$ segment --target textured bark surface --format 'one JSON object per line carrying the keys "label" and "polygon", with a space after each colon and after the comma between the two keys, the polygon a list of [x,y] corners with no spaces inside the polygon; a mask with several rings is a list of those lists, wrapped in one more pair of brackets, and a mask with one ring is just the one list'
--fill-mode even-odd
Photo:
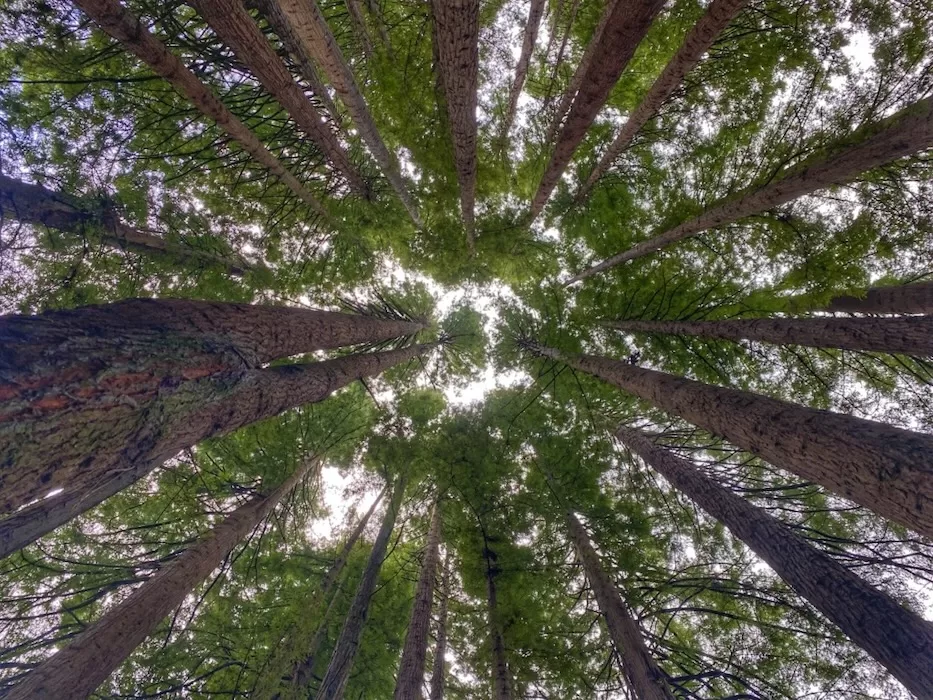
{"label": "textured bark surface", "polygon": [[516,68],[515,76],[510,89],[506,113],[500,133],[500,141],[507,141],[517,108],[519,98],[523,88],[536,42],[541,21],[546,5],[546,0],[530,0],[529,14],[523,38],[522,48]]}
{"label": "textured bark surface", "polygon": [[116,0],[74,0],[74,4],[82,10],[108,34],[145,63],[157,74],[164,78],[202,113],[211,119],[252,157],[285,184],[299,198],[323,216],[327,218],[327,212],[312,193],[264,146],[255,134],[229,111],[210,89],[204,84],[159,40],[150,33],[134,15]]}
{"label": "textured bark surface", "polygon": [[6,696],[10,700],[42,699],[57,700],[84,700],[151,634],[161,621],[183,602],[186,596],[218,567],[240,541],[254,529],[293,488],[322,463],[321,459],[309,459],[276,489],[266,496],[256,498],[234,511],[204,537],[131,594],[126,600],[108,612],[66,647],[56,653],[36,668]]}
{"label": "textured bark surface", "polygon": [[869,288],[864,298],[849,296],[834,297],[826,307],[820,310],[830,312],[844,312],[874,314],[933,314],[933,281],[901,285]]}
{"label": "textured bark surface", "polygon": [[45,226],[80,236],[89,235],[100,240],[104,245],[123,250],[169,258],[183,264],[198,264],[222,267],[232,274],[241,275],[251,266],[240,260],[235,260],[168,241],[161,237],[130,226],[121,221],[114,211],[103,203],[84,200],[0,175],[0,216],[27,223]]}
{"label": "textured bark surface", "polygon": [[619,439],[681,491],[713,517],[726,525],[735,537],[743,541],[783,579],[919,698],[933,698],[933,625],[900,605],[886,594],[874,588],[831,557],[812,546],[781,522],[706,476],[691,463],[657,446],[644,433],[623,426],[618,433]]}
{"label": "textured bark surface", "polygon": [[450,574],[449,549],[445,559],[441,585],[439,609],[432,675],[430,682],[430,700],[443,700],[445,689],[446,667],[447,631],[448,601],[450,589]]}
{"label": "textured bark surface", "polygon": [[769,462],[929,537],[933,537],[933,436],[897,428],[886,424],[785,402],[749,392],[719,387],[601,357],[582,355],[564,355],[550,348],[539,348],[540,352],[602,379],[700,427]]}
{"label": "textured bark surface", "polygon": [[611,12],[589,59],[589,64],[571,106],[565,123],[558,136],[550,159],[532,202],[530,216],[532,221],[541,213],[547,201],[589,128],[657,15],[665,4],[665,0],[616,0]]}
{"label": "textured bark surface", "polygon": [[489,628],[490,643],[492,656],[493,676],[492,680],[493,690],[493,700],[512,700],[511,679],[506,654],[504,640],[498,613],[497,589],[495,579],[497,573],[487,546],[484,554],[486,566],[487,602],[487,621]]}
{"label": "textured bark surface", "polygon": [[343,697],[343,692],[356,656],[368,614],[371,600],[386,553],[388,544],[402,503],[407,482],[405,478],[399,478],[396,483],[378,534],[352,604],[347,614],[332,656],[317,695],[317,700],[337,700]]}
{"label": "textured bark surface", "polygon": [[365,57],[370,58],[374,52],[371,38],[364,17],[362,7],[359,0],[345,0],[345,4],[347,8],[356,37],[360,43],[360,47]]}
{"label": "textured bark surface", "polygon": [[821,189],[851,181],[862,173],[930,147],[933,143],[933,98],[927,98],[916,103],[878,124],[872,125],[850,136],[848,146],[835,149],[830,155],[809,160],[759,188],[739,195],[707,209],[702,215],[652,237],[580,273],[569,280],[567,284],[582,280],[616,265],[646,255],[711,228],[722,226],[784,204]]}
{"label": "textured bark surface", "polygon": [[435,502],[420,573],[398,673],[394,696],[395,700],[421,700],[422,696],[421,686],[424,676],[427,647],[438,562],[441,533],[441,520],[439,504]]}
{"label": "textured bark surface", "polygon": [[567,512],[568,531],[581,560],[589,583],[605,621],[617,652],[621,659],[623,672],[634,697],[640,700],[674,700],[666,677],[649,651],[639,628],[618,590],[604,570],[586,531],[573,513]]}
{"label": "textured bark surface", "polygon": [[908,354],[922,356],[933,356],[933,316],[907,316],[903,317],[883,317],[834,318],[820,317],[797,319],[792,318],[736,319],[712,321],[629,321],[607,322],[607,326],[621,331],[700,336],[738,341],[745,339],[777,344],[788,344],[854,350]]}
{"label": "textured bark surface", "polygon": [[477,163],[477,125],[476,121],[478,76],[479,0],[431,0],[439,65],[439,72],[444,89],[446,108],[452,139],[455,165],[460,189],[461,213],[469,247],[472,251],[475,235],[474,218]]}
{"label": "textured bark surface", "polygon": [[193,0],[192,4],[221,40],[231,48],[238,58],[260,82],[265,90],[279,102],[302,132],[309,136],[336,170],[344,176],[352,189],[359,194],[367,195],[367,188],[361,175],[351,163],[346,152],[317,109],[308,99],[246,9],[241,0]]}
{"label": "textured bark surface", "polygon": [[315,0],[263,0],[263,6],[268,6],[268,16],[273,19],[273,23],[288,26],[303,50],[312,57],[323,70],[347,109],[361,137],[408,212],[414,224],[420,228],[421,223],[416,206],[403,180],[395,158],[388,150],[378,130],[363,96],[337,42]]}
{"label": "textured bark surface", "polygon": [[576,196],[577,204],[585,199],[597,181],[607,172],[614,162],[641,129],[655,114],[681,83],[683,79],[699,62],[721,33],[747,4],[749,0],[712,0],[704,14],[688,33],[683,43],[639,104],[631,114],[605,153]]}

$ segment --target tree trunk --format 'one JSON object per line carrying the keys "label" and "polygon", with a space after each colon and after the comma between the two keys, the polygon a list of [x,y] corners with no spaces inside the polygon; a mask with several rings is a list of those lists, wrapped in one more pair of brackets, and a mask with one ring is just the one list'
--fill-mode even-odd
{"label": "tree trunk", "polygon": [[647,401],[652,404],[732,443],[780,468],[785,469],[928,537],[933,536],[933,469],[928,456],[933,453],[933,436],[901,429],[877,422],[802,406],[744,391],[714,386],[606,358],[586,355],[566,355],[551,348],[537,346],[537,351],[604,380]]}
{"label": "tree trunk", "polygon": [[121,382],[119,377],[89,384],[90,391],[64,396],[56,403],[12,401],[4,423],[0,425],[0,490],[3,508],[8,512],[59,487],[82,495],[95,493],[95,488],[129,469],[140,478],[180,451],[208,437],[218,436],[295,407],[323,400],[335,390],[361,378],[378,374],[390,367],[423,354],[433,346],[422,345],[384,352],[356,354],[314,363],[232,371],[187,382],[176,377],[155,380],[140,372]]}
{"label": "tree trunk", "polygon": [[360,43],[360,47],[365,58],[368,59],[374,54],[372,42],[365,20],[359,0],[345,0],[345,2],[354,31]]}
{"label": "tree trunk", "polygon": [[506,113],[500,135],[500,139],[503,143],[507,142],[508,137],[517,109],[517,104],[525,82],[537,38],[540,24],[546,5],[546,0],[530,0],[529,14],[524,34],[521,52],[516,68],[515,76],[509,94],[509,98]]}
{"label": "tree trunk", "polygon": [[311,56],[322,68],[346,107],[361,137],[408,212],[415,226],[421,228],[421,223],[416,206],[402,177],[394,157],[387,148],[378,130],[363,96],[337,42],[315,0],[262,0],[262,6],[268,6],[268,14],[274,21],[290,28],[304,52]]}
{"label": "tree trunk", "polygon": [[396,700],[421,700],[429,631],[430,625],[441,534],[441,517],[439,503],[435,503],[419,579],[417,585],[409,624],[403,649],[394,696]]}
{"label": "tree trunk", "polygon": [[663,673],[650,653],[636,621],[630,613],[617,588],[603,569],[586,531],[573,513],[568,511],[567,520],[569,533],[583,565],[589,583],[605,621],[616,650],[622,660],[622,669],[633,696],[639,700],[673,700],[673,694]]}
{"label": "tree trunk", "polygon": [[450,594],[450,554],[448,549],[445,559],[440,592],[440,606],[437,627],[437,636],[434,654],[433,669],[430,684],[430,700],[444,700],[446,665],[448,599]]}
{"label": "tree trunk", "polygon": [[[543,104],[543,109],[547,111],[554,97],[551,91],[557,80],[558,75],[581,0],[573,0],[570,7],[568,21],[562,37],[561,43],[554,61],[550,79],[548,91]],[[566,108],[558,111],[552,120],[545,140],[548,144],[552,143],[575,93],[576,87],[572,93],[568,91],[563,95],[567,96]],[[560,9],[563,4],[562,0],[558,0],[558,6],[555,10],[551,41],[550,39],[547,53],[549,57],[554,34],[559,20]],[[604,9],[603,18],[607,16]],[[589,44],[587,50],[591,49]],[[581,68],[577,67],[579,73]]]}
{"label": "tree trunk", "polygon": [[381,567],[386,555],[387,548],[403,498],[407,480],[403,477],[399,477],[368,561],[329,664],[317,695],[317,700],[335,700],[341,698],[356,656]]}
{"label": "tree trunk", "polygon": [[267,149],[253,132],[229,111],[210,89],[203,83],[158,39],[150,33],[134,15],[117,0],[73,0],[75,4],[97,23],[105,32],[145,63],[157,74],[164,78],[200,112],[214,121],[226,134],[243,148],[250,156],[273,174],[297,196],[323,217],[328,218],[327,212],[313,194]]}
{"label": "tree trunk", "polygon": [[511,700],[512,696],[510,675],[506,656],[504,639],[498,616],[497,588],[494,580],[498,571],[491,559],[491,554],[484,537],[484,557],[486,565],[487,599],[487,611],[493,667],[493,700]]}
{"label": "tree trunk", "polygon": [[530,220],[534,221],[541,212],[583,138],[657,15],[665,4],[665,0],[616,0],[603,30],[589,59],[589,64],[568,112],[567,119],[558,137],[549,162],[531,205]]}
{"label": "tree trunk", "polygon": [[476,120],[478,77],[479,0],[431,0],[438,51],[440,75],[443,83],[447,114],[450,127],[459,186],[462,218],[469,248],[473,251],[475,235],[474,215],[477,163],[477,125]]}
{"label": "tree trunk", "polygon": [[737,341],[744,339],[782,345],[786,344],[849,350],[894,353],[922,356],[933,356],[933,316],[907,316],[903,317],[883,317],[835,318],[825,317],[803,318],[734,319],[711,321],[642,321],[638,320],[607,322],[605,326],[622,331],[699,336]]}
{"label": "tree trunk", "polygon": [[767,184],[708,208],[702,215],[652,237],[578,274],[565,283],[572,284],[627,261],[644,256],[709,229],[725,225],[784,204],[821,189],[851,181],[862,173],[915,153],[933,145],[933,98],[925,98],[889,118],[858,131],[846,140],[848,145],[835,148],[830,155],[812,158],[782,174]]}
{"label": "tree trunk", "polygon": [[838,296],[831,299],[829,305],[819,310],[829,312],[841,312],[875,314],[933,314],[933,281],[899,285],[869,288],[864,298],[849,296]]}
{"label": "tree trunk", "polygon": [[194,545],[137,589],[123,602],[109,611],[65,648],[57,652],[37,667],[7,695],[8,700],[46,698],[57,700],[82,700],[90,695],[154,630],[169,613],[183,603],[184,599],[217,568],[239,543],[314,469],[320,469],[321,459],[309,459],[268,496],[257,497],[237,509]]}
{"label": "tree trunk", "polygon": [[308,99],[246,9],[241,0],[192,0],[192,4],[221,40],[231,48],[238,58],[260,82],[265,90],[279,102],[302,132],[308,135],[334,167],[346,178],[352,190],[366,197],[368,191],[361,175],[351,163],[347,154],[316,108]]}
{"label": "tree trunk", "polygon": [[765,561],[789,585],[821,612],[919,698],[933,698],[933,625],[900,605],[886,594],[874,588],[829,556],[809,544],[784,524],[709,478],[687,461],[655,445],[643,432],[623,427],[618,432],[619,439],[681,491],[726,527]]}
{"label": "tree trunk", "polygon": [[607,172],[614,162],[641,129],[658,111],[667,99],[673,94],[684,78],[697,64],[738,13],[748,4],[748,0],[712,0],[704,14],[688,33],[683,43],[621,129],[598,164],[579,191],[575,200],[577,204],[585,200],[595,183]]}

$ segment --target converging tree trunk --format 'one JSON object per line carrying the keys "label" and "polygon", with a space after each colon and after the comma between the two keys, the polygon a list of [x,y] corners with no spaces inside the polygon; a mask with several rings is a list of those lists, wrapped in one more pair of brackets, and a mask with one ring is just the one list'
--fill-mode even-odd
{"label": "converging tree trunk", "polygon": [[334,168],[345,177],[352,190],[364,196],[369,192],[360,173],[350,162],[348,155],[317,109],[309,100],[287,69],[240,0],[192,0],[192,4],[221,40],[231,48],[238,58],[257,78],[265,90],[279,102],[299,128],[311,138]]}
{"label": "converging tree trunk", "polygon": [[571,539],[583,565],[585,573],[616,649],[621,659],[623,672],[634,697],[640,700],[673,700],[673,694],[668,684],[666,675],[661,671],[648,649],[637,623],[630,612],[619,591],[604,570],[585,530],[574,514],[568,510],[567,515],[568,529]]}
{"label": "converging tree trunk", "polygon": [[865,172],[933,146],[933,98],[927,98],[911,105],[889,118],[855,132],[828,155],[817,156],[787,170],[760,187],[747,191],[708,208],[699,216],[652,237],[572,277],[566,284],[572,284],[627,261],[644,256],[709,229],[725,225],[784,204],[821,189],[849,182]]}
{"label": "converging tree trunk", "polygon": [[530,217],[531,222],[540,214],[576,150],[657,15],[665,4],[665,0],[616,0],[590,57],[586,73],[573,100],[565,123],[557,138],[552,154],[531,204]]}
{"label": "converging tree trunk", "polygon": [[923,356],[933,355],[933,316],[906,316],[902,317],[881,317],[833,318],[827,317],[795,318],[735,319],[708,321],[648,321],[634,320],[605,322],[607,327],[623,331],[698,336],[738,341],[744,339],[776,344],[788,344],[839,349],[895,353]]}
{"label": "converging tree trunk", "polygon": [[22,683],[16,685],[6,697],[10,700],[34,700],[39,697],[60,700],[84,700],[152,633],[161,621],[183,602],[186,597],[215,570],[233,550],[309,473],[320,468],[322,460],[309,459],[277,488],[266,496],[256,497],[234,511],[204,537],[135,591],[124,601],[83,632],[65,648],[58,651],[28,674]]}
{"label": "converging tree trunk", "polygon": [[687,34],[683,43],[639,104],[630,115],[594,170],[576,195],[576,203],[583,202],[597,181],[604,175],[641,129],[656,113],[682,82],[684,78],[697,64],[738,13],[748,4],[748,0],[712,0],[703,15]]}
{"label": "converging tree trunk", "polygon": [[487,611],[493,671],[493,700],[512,700],[512,684],[506,655],[504,638],[499,618],[497,590],[495,579],[499,571],[498,567],[493,561],[493,556],[489,548],[489,544],[484,535],[484,557],[486,568],[487,600]]}
{"label": "converging tree trunk", "polygon": [[617,433],[620,440],[677,488],[724,525],[774,569],[776,573],[919,698],[933,698],[933,625],[867,583],[831,557],[812,546],[781,522],[706,476],[691,463],[658,446],[643,432],[622,426]]}
{"label": "converging tree trunk", "polygon": [[829,312],[841,312],[875,314],[933,314],[933,281],[908,284],[868,288],[864,297],[858,297],[845,295],[832,298],[827,306],[817,310]]}
{"label": "converging tree trunk", "polygon": [[450,588],[450,552],[448,548],[445,559],[441,584],[439,609],[432,674],[430,682],[430,700],[443,700],[445,688],[446,668],[447,622]]}
{"label": "converging tree trunk", "polygon": [[165,79],[200,112],[214,121],[220,128],[255,160],[272,173],[296,195],[318,213],[327,218],[327,212],[314,195],[267,149],[253,132],[229,111],[208,86],[201,82],[161,41],[151,34],[133,14],[117,0],[73,0],[75,4],[100,26],[102,30],[115,39],[126,49],[145,63],[157,74]]}
{"label": "converging tree trunk", "polygon": [[460,190],[461,213],[469,248],[473,250],[475,234],[474,216],[477,160],[477,125],[476,120],[478,77],[479,0],[431,0],[441,80],[443,85],[446,108],[453,146],[454,158]]}
{"label": "converging tree trunk", "polygon": [[362,6],[359,0],[345,0],[345,4],[348,10],[349,16],[357,39],[360,43],[360,47],[364,55],[368,60],[374,53],[372,40],[364,18]]}
{"label": "converging tree trunk", "polygon": [[598,356],[569,354],[531,343],[535,351],[602,379],[700,427],[769,462],[809,480],[926,536],[933,536],[933,469],[928,456],[933,453],[933,436],[901,429],[882,423],[798,405],[745,391],[714,386]]}
{"label": "converging tree trunk", "polygon": [[516,112],[519,98],[523,88],[536,42],[541,20],[546,6],[546,0],[530,0],[529,13],[523,39],[522,48],[516,68],[515,76],[510,89],[506,112],[500,134],[500,141],[506,143]]}
{"label": "converging tree trunk", "polygon": [[347,109],[361,137],[408,212],[414,224],[420,228],[421,223],[416,206],[402,177],[394,156],[389,152],[378,130],[363,96],[337,42],[315,0],[262,0],[261,5],[267,9],[267,15],[274,23],[289,27],[304,51],[320,65]]}
{"label": "converging tree trunk", "polygon": [[365,569],[342,629],[326,672],[317,695],[317,700],[337,700],[343,697],[344,690],[357,653],[381,567],[386,556],[387,547],[401,506],[407,481],[404,477],[398,477],[381,526]]}
{"label": "converging tree trunk", "polygon": [[439,503],[435,503],[410,619],[405,641],[394,694],[395,700],[421,700],[422,696],[421,686],[424,677],[428,638],[433,603],[441,534],[441,517]]}

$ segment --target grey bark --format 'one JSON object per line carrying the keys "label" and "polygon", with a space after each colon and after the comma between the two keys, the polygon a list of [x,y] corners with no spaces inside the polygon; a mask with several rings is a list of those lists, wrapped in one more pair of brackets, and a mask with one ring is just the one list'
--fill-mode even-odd
{"label": "grey bark", "polygon": [[432,674],[430,684],[430,700],[443,700],[445,688],[446,670],[447,626],[448,607],[450,592],[450,553],[448,549],[445,559],[441,584],[439,611],[437,627],[437,632]]}
{"label": "grey bark", "polygon": [[506,142],[516,113],[518,101],[523,88],[536,42],[541,20],[546,6],[546,0],[530,0],[529,13],[523,39],[522,48],[516,68],[515,76],[510,89],[506,113],[500,133],[500,141]]}
{"label": "grey bark", "polygon": [[819,310],[829,312],[841,312],[875,314],[933,314],[933,281],[869,288],[863,298],[845,295],[832,298],[827,306]]}

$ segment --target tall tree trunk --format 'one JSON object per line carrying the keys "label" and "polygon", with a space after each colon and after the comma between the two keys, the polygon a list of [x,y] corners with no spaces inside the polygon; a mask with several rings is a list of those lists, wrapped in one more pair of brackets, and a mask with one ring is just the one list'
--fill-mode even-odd
{"label": "tall tree trunk", "polygon": [[476,120],[478,77],[479,0],[431,0],[439,60],[439,70],[443,83],[447,115],[451,131],[455,164],[460,190],[461,212],[469,249],[473,251],[475,235],[475,219],[474,215],[477,165],[477,125]]}
{"label": "tall tree trunk", "polygon": [[666,0],[616,0],[590,58],[586,73],[574,98],[565,123],[556,141],[552,154],[531,205],[530,220],[534,220],[542,211],[553,190],[592,123]]}
{"label": "tall tree trunk", "polygon": [[614,162],[641,129],[658,111],[667,99],[673,94],[684,78],[697,64],[738,13],[748,4],[748,0],[712,0],[704,14],[688,33],[683,43],[639,104],[629,117],[594,170],[576,195],[576,203],[583,202],[597,181],[607,172]]}
{"label": "tall tree trunk", "polygon": [[423,560],[400,664],[394,696],[396,700],[421,700],[422,696],[421,686],[424,676],[428,637],[430,626],[441,535],[441,515],[439,502],[435,502]]}
{"label": "tall tree trunk", "polygon": [[345,2],[354,32],[360,43],[360,47],[365,58],[369,59],[374,54],[372,41],[366,24],[361,5],[359,0],[345,0]]}
{"label": "tall tree trunk", "polygon": [[763,459],[929,537],[933,536],[933,469],[929,457],[933,452],[933,436],[901,429],[882,423],[798,405],[745,391],[719,387],[597,356],[564,354],[552,348],[534,346],[538,352],[602,379],[700,427]]}
{"label": "tall tree trunk", "polygon": [[833,318],[825,317],[803,318],[734,319],[710,321],[647,321],[635,320],[606,322],[607,327],[628,332],[638,332],[701,336],[736,341],[744,339],[776,344],[785,344],[926,356],[933,355],[933,316],[906,316],[902,317],[883,317]]}
{"label": "tall tree trunk", "polygon": [[314,195],[266,148],[255,134],[229,111],[208,86],[203,83],[158,39],[149,32],[136,17],[117,0],[74,0],[74,4],[87,14],[109,35],[145,63],[157,74],[165,79],[198,110],[213,121],[255,160],[272,173],[297,196],[323,217],[328,218],[327,212]]}
{"label": "tall tree trunk", "polygon": [[299,128],[313,140],[327,159],[346,179],[352,190],[364,196],[369,193],[361,175],[351,163],[347,154],[316,108],[308,99],[240,0],[192,0],[192,4],[221,40],[231,48],[238,58],[260,82],[265,90],[279,102]]}
{"label": "tall tree trunk", "polygon": [[933,698],[933,625],[900,605],[886,594],[874,588],[829,556],[813,547],[784,524],[706,476],[691,463],[657,446],[645,434],[623,426],[618,433],[618,438],[677,488],[724,525],[774,569],[776,573],[886,669],[919,698]]}
{"label": "tall tree trunk", "polygon": [[389,152],[378,130],[363,96],[337,42],[315,0],[262,0],[261,5],[268,8],[267,16],[271,18],[274,25],[280,24],[289,27],[303,50],[312,57],[322,68],[346,107],[361,137],[408,212],[414,224],[420,228],[421,223],[416,206],[403,180],[394,156]]}
{"label": "tall tree trunk", "polygon": [[541,21],[546,5],[546,0],[530,0],[529,13],[523,39],[522,48],[516,68],[515,76],[510,89],[506,113],[500,133],[500,141],[506,142],[516,113],[518,101],[524,85],[533,53]]}
{"label": "tall tree trunk", "polygon": [[87,235],[110,247],[174,260],[183,264],[218,266],[235,275],[241,275],[252,266],[241,260],[235,260],[177,243],[173,243],[157,235],[132,227],[121,221],[115,211],[102,202],[88,201],[59,192],[52,191],[38,185],[29,184],[0,175],[0,215],[26,223],[45,226],[80,236]]}
{"label": "tall tree trunk", "polygon": [[863,298],[845,295],[832,298],[827,306],[819,310],[829,312],[843,312],[873,314],[933,314],[933,281],[869,288]]}
{"label": "tall tree trunk", "polygon": [[565,283],[570,284],[587,278],[616,265],[648,254],[712,228],[722,226],[784,204],[821,189],[851,181],[862,173],[915,153],[933,145],[933,98],[925,98],[887,119],[859,130],[828,155],[814,157],[780,175],[765,185],[726,200],[720,204],[708,208],[700,216],[654,236],[578,274]]}
{"label": "tall tree trunk", "polygon": [[494,580],[499,570],[492,560],[492,555],[484,534],[484,556],[486,567],[487,599],[487,613],[492,657],[493,675],[493,700],[512,700],[511,679],[505,649],[504,638],[499,619],[498,609],[497,588]]}
{"label": "tall tree trunk", "polygon": [[322,459],[309,459],[277,488],[266,496],[258,497],[238,508],[195,544],[131,594],[128,598],[88,628],[70,644],[50,657],[36,668],[7,695],[8,700],[46,698],[58,700],[84,700],[153,632],[160,622],[215,570],[240,542],[313,470],[321,468]]}
{"label": "tall tree trunk", "polygon": [[665,676],[650,653],[636,621],[631,614],[617,588],[603,569],[586,531],[573,513],[568,510],[567,515],[568,531],[584,567],[585,573],[616,649],[622,661],[622,669],[633,696],[639,700],[673,700],[673,695]]}
{"label": "tall tree trunk", "polygon": [[402,502],[407,481],[405,477],[399,477],[393,490],[393,494],[356,593],[317,695],[317,700],[336,700],[343,697],[343,693],[356,656],[379,574],[386,555],[387,548]]}
{"label": "tall tree trunk", "polygon": [[445,559],[441,584],[439,613],[437,627],[437,633],[432,674],[430,684],[430,700],[443,700],[444,696],[446,669],[447,622],[450,588],[450,553],[448,549]]}
{"label": "tall tree trunk", "polygon": [[[190,381],[152,380],[150,375],[88,385],[94,390],[41,402],[10,401],[4,424],[0,424],[0,490],[3,508],[8,512],[59,487],[83,495],[94,495],[97,487],[129,469],[139,479],[179,452],[208,437],[221,435],[303,404],[321,401],[339,388],[427,352],[433,346],[424,345],[383,352],[356,354],[320,362],[233,371]],[[38,418],[27,424],[22,421],[38,413]],[[84,501],[70,506],[83,509]],[[95,505],[92,497],[86,507]]]}

